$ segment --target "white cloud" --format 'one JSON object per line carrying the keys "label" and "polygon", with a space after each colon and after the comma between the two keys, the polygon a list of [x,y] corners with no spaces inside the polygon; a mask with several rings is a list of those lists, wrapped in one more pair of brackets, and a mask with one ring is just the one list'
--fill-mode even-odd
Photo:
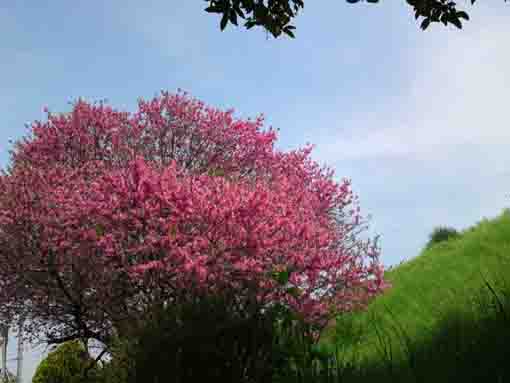
{"label": "white cloud", "polygon": [[367,90],[369,102],[360,99],[361,107],[353,100],[355,113],[346,118],[337,112],[336,116],[326,115],[322,121],[340,121],[332,127],[330,123],[314,141],[318,145],[314,156],[322,162],[335,166],[338,174],[352,176],[354,188],[360,194],[364,211],[374,214],[374,231],[382,234],[383,261],[389,264],[417,255],[433,227],[444,224],[460,228],[472,225],[484,216],[493,217],[509,204],[510,176],[510,130],[509,126],[510,74],[510,51],[506,50],[508,31],[508,9],[502,2],[488,7],[473,7],[470,13],[472,20],[466,23],[463,31],[445,30],[441,25],[428,32],[415,31],[412,37],[413,45],[408,49],[402,49],[400,72],[395,78],[400,82],[400,91],[387,92],[391,98],[379,98],[375,103]]}
{"label": "white cloud", "polygon": [[[447,31],[440,27],[433,31],[418,34],[416,47],[403,57],[409,68],[409,81],[401,95],[387,102],[369,117],[359,116],[354,118],[354,126],[347,132],[343,131],[336,135],[336,139],[319,144],[321,159],[329,162],[347,159],[399,158],[413,160],[481,161],[488,165],[495,165],[509,159],[510,130],[507,125],[510,89],[510,51],[506,50],[508,30],[506,19],[491,15],[480,15],[478,24],[470,20],[463,31]],[[472,14],[476,16],[479,9],[473,9]]]}

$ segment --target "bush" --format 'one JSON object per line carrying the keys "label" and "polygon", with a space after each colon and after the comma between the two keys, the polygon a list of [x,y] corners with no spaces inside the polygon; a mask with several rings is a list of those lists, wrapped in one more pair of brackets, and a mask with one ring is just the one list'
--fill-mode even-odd
{"label": "bush", "polygon": [[281,308],[262,313],[234,310],[232,305],[220,298],[202,298],[193,302],[154,309],[151,315],[136,332],[119,341],[112,360],[105,369],[108,383],[161,382],[184,382],[217,381],[225,383],[262,382],[271,382],[288,376],[292,369],[300,366],[310,358],[313,341],[305,324]]}
{"label": "bush", "polygon": [[99,381],[98,367],[92,368],[87,375],[87,379],[84,379],[84,371],[93,361],[86,351],[84,347],[78,340],[74,341],[66,342],[57,347],[54,351],[50,352],[48,356],[38,365],[31,383],[76,383],[80,382],[95,383]]}
{"label": "bush", "polygon": [[459,232],[455,229],[451,227],[444,226],[440,226],[435,228],[431,234],[428,242],[426,247],[428,248],[437,243],[447,241],[454,238],[458,238],[460,236]]}

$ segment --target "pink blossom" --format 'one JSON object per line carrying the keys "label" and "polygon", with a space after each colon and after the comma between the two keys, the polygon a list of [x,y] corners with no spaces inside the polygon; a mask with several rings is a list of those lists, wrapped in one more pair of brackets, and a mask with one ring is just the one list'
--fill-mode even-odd
{"label": "pink blossom", "polygon": [[[273,129],[263,130],[263,117],[252,120],[236,119],[232,111],[225,112],[205,105],[183,93],[162,95],[148,101],[140,100],[136,113],[121,112],[103,104],[93,105],[79,100],[70,114],[49,114],[47,121],[33,123],[31,137],[18,142],[12,156],[11,170],[0,175],[0,280],[6,281],[5,291],[21,291],[16,295],[0,294],[0,310],[17,310],[25,306],[34,318],[46,319],[49,327],[66,326],[57,319],[75,299],[86,303],[87,323],[100,333],[112,331],[103,325],[106,317],[114,323],[122,310],[129,310],[153,288],[164,299],[177,299],[197,289],[216,293],[234,291],[244,300],[254,293],[263,307],[277,302],[284,303],[311,322],[324,323],[332,308],[342,311],[367,302],[386,288],[377,246],[358,237],[360,210],[348,180],[337,182],[331,169],[321,167],[311,159],[312,146],[286,152],[275,149],[277,135]],[[34,277],[30,283],[13,277],[42,269],[51,280],[49,255],[62,265],[60,278],[74,289],[71,296],[66,295],[55,281],[51,288]],[[287,285],[278,284],[272,277],[274,270],[290,270]],[[299,300],[289,293],[289,286],[300,289]],[[57,304],[48,310],[49,293]],[[326,282],[329,292],[317,299]],[[334,212],[344,214],[341,220],[335,218]],[[29,298],[31,306],[20,304]]]}

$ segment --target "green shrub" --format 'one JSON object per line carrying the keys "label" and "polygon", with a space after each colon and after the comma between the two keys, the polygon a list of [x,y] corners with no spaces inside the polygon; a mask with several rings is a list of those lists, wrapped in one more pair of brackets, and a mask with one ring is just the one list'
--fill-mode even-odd
{"label": "green shrub", "polygon": [[84,347],[78,340],[63,343],[50,353],[37,367],[32,383],[76,383],[80,382],[95,383],[99,381],[98,367],[92,368],[87,375],[87,379],[84,379],[84,371],[93,361],[86,351]]}
{"label": "green shrub", "polygon": [[281,309],[274,309],[263,314],[246,310],[235,310],[233,305],[220,298],[202,298],[184,304],[175,304],[162,308],[154,309],[139,330],[119,341],[117,347],[112,349],[113,360],[105,367],[108,383],[161,382],[199,382],[216,381],[224,383],[263,382],[273,382],[286,375],[291,367],[303,362],[313,352],[311,339],[307,334],[307,326]]}
{"label": "green shrub", "polygon": [[454,238],[458,238],[460,235],[458,231],[454,228],[445,226],[439,226],[434,229],[430,235],[429,240],[426,247],[428,248],[437,243],[447,241]]}

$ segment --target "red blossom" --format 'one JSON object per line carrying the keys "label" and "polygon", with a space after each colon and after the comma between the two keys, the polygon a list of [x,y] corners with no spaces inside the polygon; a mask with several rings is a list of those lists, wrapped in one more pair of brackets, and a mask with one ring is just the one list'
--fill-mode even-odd
{"label": "red blossom", "polygon": [[[361,211],[347,179],[336,183],[332,169],[321,167],[311,159],[312,146],[289,152],[278,151],[274,145],[277,139],[275,130],[263,130],[263,119],[247,120],[234,119],[233,112],[211,108],[183,93],[163,94],[149,101],[140,101],[136,113],[119,112],[103,104],[93,105],[79,100],[70,114],[48,114],[48,120],[32,124],[32,136],[19,141],[12,153],[11,167],[0,178],[0,311],[11,316],[29,312],[33,323],[42,324],[47,335],[55,342],[74,335],[108,341],[116,324],[138,312],[148,300],[175,301],[193,291],[212,292],[233,291],[240,300],[256,296],[261,308],[276,303],[284,303],[308,320],[321,326],[326,324],[332,312],[347,310],[366,303],[386,287],[377,247],[370,241],[359,239]],[[275,282],[274,272],[289,272],[286,283]]]}

